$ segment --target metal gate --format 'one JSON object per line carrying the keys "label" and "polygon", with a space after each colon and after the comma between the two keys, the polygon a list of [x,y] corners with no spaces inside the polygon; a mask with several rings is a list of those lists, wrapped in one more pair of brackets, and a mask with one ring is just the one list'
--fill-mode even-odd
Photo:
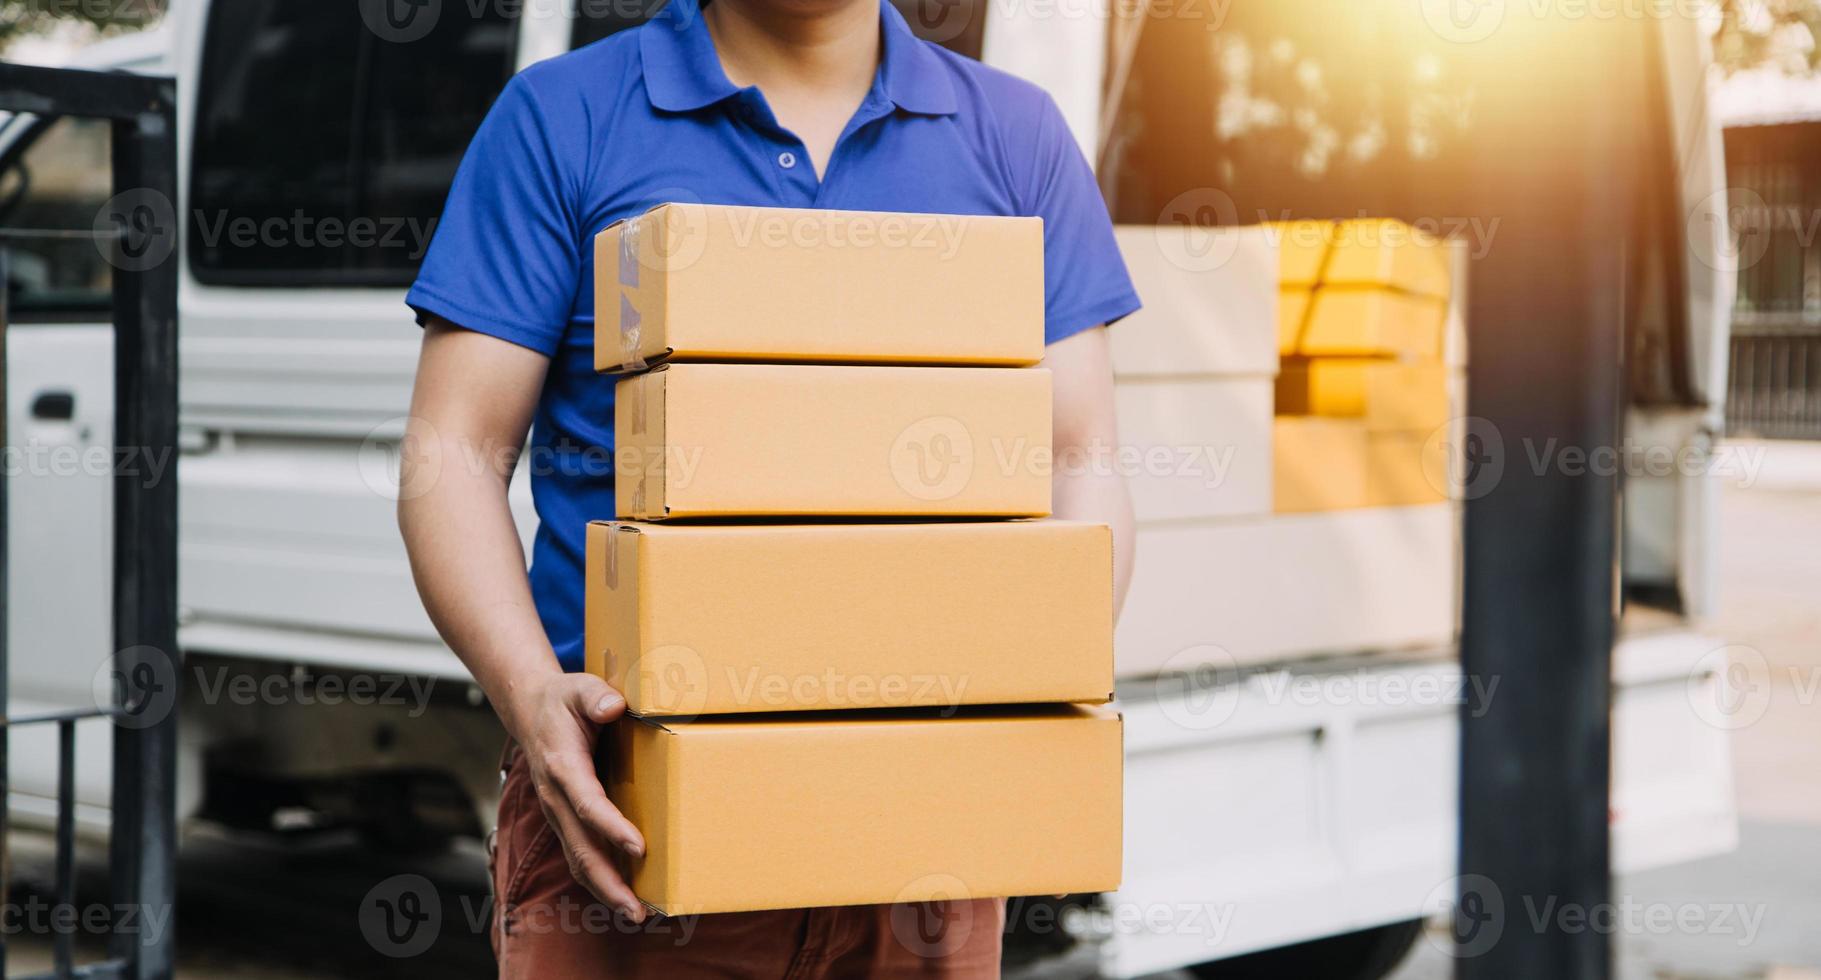
{"label": "metal gate", "polygon": [[1726,406],[1726,426],[1728,435],[1778,439],[1821,440],[1821,330],[1754,333],[1740,332],[1742,324],[1735,319],[1729,366],[1729,388]]}
{"label": "metal gate", "polygon": [[1821,151],[1821,122],[1803,121],[1780,124],[1729,128],[1725,133],[1727,174],[1731,190],[1728,210],[1737,238],[1738,294],[1733,317],[1726,419],[1728,435],[1783,439],[1821,439],[1821,246],[1816,243],[1816,215],[1821,215],[1821,177],[1814,162]]}
{"label": "metal gate", "polygon": [[[74,910],[75,752],[76,721],[106,715],[114,720],[109,866],[111,920],[105,959],[76,964],[73,929],[53,930],[53,976],[156,980],[173,976],[173,941],[170,927],[150,930],[120,922],[124,914],[154,910],[168,918],[175,904],[175,686],[179,677],[176,638],[176,482],[171,472],[149,482],[120,465],[122,450],[175,452],[177,419],[175,222],[176,162],[174,82],[168,79],[0,64],[0,110],[46,117],[73,116],[111,121],[113,190],[98,243],[109,250],[114,270],[115,395],[112,598],[114,703],[106,707],[0,719],[0,790],[8,785],[5,762],[9,730],[20,725],[56,725],[59,735],[54,908]],[[0,518],[0,709],[7,703],[6,582],[13,561],[4,520]],[[0,394],[4,394],[4,328],[0,323]],[[0,933],[0,978],[6,974],[4,935]],[[8,830],[5,809],[0,807],[0,843]],[[4,514],[4,483],[0,483],[0,514]],[[4,427],[4,398],[0,398],[0,428]]]}

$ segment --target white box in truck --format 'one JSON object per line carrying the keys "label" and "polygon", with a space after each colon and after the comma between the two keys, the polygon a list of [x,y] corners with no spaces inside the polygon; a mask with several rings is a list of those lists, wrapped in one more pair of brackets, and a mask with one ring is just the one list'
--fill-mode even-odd
{"label": "white box in truck", "polygon": [[1240,666],[1362,651],[1437,648],[1452,643],[1457,626],[1459,506],[1445,503],[1414,507],[1374,508],[1228,519],[1140,527],[1136,548],[1140,556],[1116,635],[1120,675],[1139,676],[1211,662]]}

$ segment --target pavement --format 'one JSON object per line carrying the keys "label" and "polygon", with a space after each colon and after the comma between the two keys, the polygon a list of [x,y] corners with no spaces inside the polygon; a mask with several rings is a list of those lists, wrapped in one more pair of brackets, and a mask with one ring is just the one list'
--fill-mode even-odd
{"label": "pavement", "polygon": [[[1704,629],[1762,655],[1762,663],[1752,662],[1746,681],[1770,692],[1762,717],[1733,731],[1735,786],[1740,822],[1740,847],[1731,854],[1624,877],[1615,882],[1614,898],[1641,906],[1742,910],[1726,924],[1710,916],[1707,927],[1654,934],[1648,927],[1623,930],[1616,936],[1617,976],[1623,980],[1821,980],[1821,703],[1821,488],[1821,444],[1751,443],[1737,446],[1744,453],[1764,452],[1757,477],[1748,488],[1728,485],[1721,496],[1717,609]],[[1444,980],[1452,975],[1450,957],[1423,942],[1392,980]],[[1760,917],[1749,937],[1741,918]]]}
{"label": "pavement", "polygon": [[[1821,477],[1821,446],[1771,447],[1760,480],[1750,488],[1728,488],[1721,501],[1719,605],[1706,630],[1761,653],[1764,668],[1753,679],[1769,686],[1768,704],[1760,719],[1735,731],[1734,750],[1742,843],[1730,854],[1625,877],[1616,882],[1615,897],[1641,907],[1730,909],[1726,923],[1710,913],[1699,928],[1621,927],[1614,941],[1621,980],[1821,980],[1821,705]],[[198,828],[186,834],[181,866],[179,976],[244,980],[313,980],[354,976],[480,978],[494,974],[486,936],[487,890],[479,845],[466,845],[433,858],[390,856],[363,848],[351,835],[320,834],[283,841],[249,841]],[[421,953],[404,958],[368,910],[377,891],[418,888],[441,902],[436,925]],[[51,851],[43,836],[19,831],[13,838],[13,905],[23,908],[48,890]],[[17,972],[49,969],[47,931],[8,924],[8,969]],[[1439,943],[1418,943],[1393,980],[1444,980],[1454,965]],[[78,905],[105,895],[105,853],[92,846],[79,855],[82,884]],[[1086,958],[1076,956],[1074,970],[1055,963],[1028,976],[1080,975]],[[100,954],[100,938],[85,934],[77,944],[86,954]],[[1163,974],[1153,980],[1187,980],[1187,974]]]}

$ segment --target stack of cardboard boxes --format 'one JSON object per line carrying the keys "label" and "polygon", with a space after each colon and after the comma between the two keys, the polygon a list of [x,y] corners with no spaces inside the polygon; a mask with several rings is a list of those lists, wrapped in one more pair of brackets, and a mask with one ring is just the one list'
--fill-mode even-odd
{"label": "stack of cardboard boxes", "polygon": [[1108,890],[1119,882],[1122,727],[1106,703],[1112,692],[1112,538],[1106,526],[1039,519],[1050,512],[1051,379],[1043,369],[1042,229],[1037,220],[673,205],[612,225],[597,238],[596,368],[616,374],[616,516],[588,528],[586,665],[625,694],[630,714],[603,739],[603,773],[610,797],[645,834],[648,852],[629,866],[634,892],[666,914]]}
{"label": "stack of cardboard boxes", "polygon": [[[1215,229],[1182,226],[1123,226],[1117,229],[1120,246],[1146,308],[1111,331],[1125,471],[1139,518],[1138,560],[1118,632],[1118,675],[1128,677],[1270,663],[1320,655],[1447,644],[1455,634],[1459,510],[1440,499],[1405,446],[1436,448],[1434,364],[1455,380],[1463,363],[1462,290],[1437,284],[1436,248],[1413,235],[1352,233],[1330,221]],[[1278,417],[1290,390],[1308,392],[1312,385],[1297,380],[1318,364],[1313,386],[1321,412],[1308,417]],[[1369,460],[1375,440],[1398,482],[1378,482],[1378,496],[1368,495]],[[1370,375],[1372,393],[1347,404],[1346,383],[1358,393]],[[1322,372],[1338,369],[1344,380],[1337,385]],[[1460,278],[1444,265],[1438,282]]]}
{"label": "stack of cardboard boxes", "polygon": [[1278,346],[1282,359],[1276,386],[1274,501],[1276,512],[1287,513],[1438,503],[1447,499],[1450,421],[1458,416],[1459,369],[1447,364],[1450,281],[1448,246],[1407,225],[1387,219],[1339,222],[1291,222],[1275,226],[1282,242]]}

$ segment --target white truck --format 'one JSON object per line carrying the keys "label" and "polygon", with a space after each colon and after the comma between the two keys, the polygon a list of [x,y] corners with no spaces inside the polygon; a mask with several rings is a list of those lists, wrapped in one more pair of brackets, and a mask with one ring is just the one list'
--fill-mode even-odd
{"label": "white truck", "polygon": [[[395,458],[420,335],[401,301],[469,134],[512,72],[640,20],[630,6],[563,0],[487,5],[428,4],[429,20],[368,18],[386,5],[287,0],[176,0],[159,31],[99,43],[76,60],[90,68],[169,73],[179,78],[181,201],[170,202],[180,271],[182,445],[179,460],[135,459],[151,479],[174,469],[181,488],[182,816],[255,832],[356,825],[391,846],[420,846],[488,828],[500,732],[478,691],[421,611],[394,523]],[[1455,873],[1459,702],[1477,696],[1460,674],[1449,621],[1432,644],[1401,646],[1363,637],[1225,672],[1123,649],[1119,701],[1128,723],[1127,870],[1118,894],[1080,897],[1056,920],[1016,904],[1013,946],[1024,956],[1072,950],[1105,976],[1129,977],[1177,967],[1219,976],[1379,977],[1409,948]],[[81,236],[48,234],[9,241],[7,368],[12,712],[92,703],[108,693],[109,459],[93,450],[111,444],[107,265]],[[1725,719],[1707,710],[1724,686],[1722,645],[1691,625],[1710,600],[1714,531],[1707,479],[1675,475],[1630,483],[1624,569],[1631,603],[1615,660],[1613,829],[1621,872],[1722,851],[1735,842]],[[913,25],[968,53],[1047,85],[1093,159],[1112,160],[1102,77],[1121,93],[1146,52],[1130,22],[1044,15],[1042,4],[911,8]],[[106,133],[76,120],[17,117],[0,121],[0,227],[89,231],[106,199]],[[1694,274],[1667,302],[1685,304],[1695,385],[1681,404],[1631,410],[1628,439],[1679,450],[1706,447],[1723,381],[1729,278],[1691,263]],[[1663,29],[1675,146],[1697,148],[1679,172],[1683,201],[1703,201],[1722,185],[1716,132],[1706,123],[1699,40]],[[24,731],[13,736],[9,806],[23,820],[50,814],[55,754]],[[109,789],[106,733],[86,726],[79,737],[79,817],[98,827]],[[1452,535],[1454,504],[1411,517]],[[522,480],[513,499],[528,539],[535,521]],[[963,30],[942,19],[955,9],[970,14]],[[1158,614],[1138,595],[1133,615]]]}

